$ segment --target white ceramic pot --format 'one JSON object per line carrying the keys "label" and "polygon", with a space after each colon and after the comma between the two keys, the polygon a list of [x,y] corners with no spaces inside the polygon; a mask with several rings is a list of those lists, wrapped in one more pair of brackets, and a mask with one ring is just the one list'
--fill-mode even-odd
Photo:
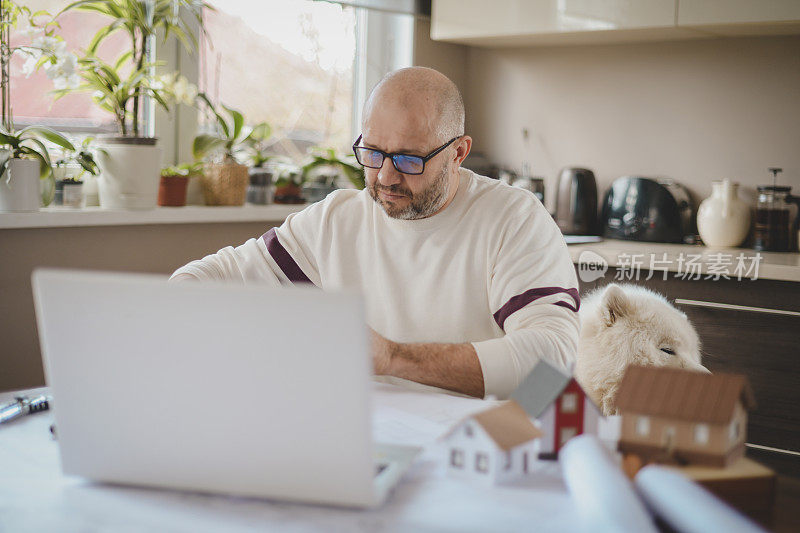
{"label": "white ceramic pot", "polygon": [[741,245],[747,236],[750,226],[750,206],[738,197],[738,183],[733,183],[725,179],[712,182],[712,195],[701,202],[698,210],[697,223],[699,233],[704,243],[710,247],[735,247]]}
{"label": "white ceramic pot", "polygon": [[25,159],[11,159],[7,168],[0,178],[0,211],[7,212],[30,212],[39,210],[42,196],[40,190],[40,167],[38,161]]}
{"label": "white ceramic pot", "polygon": [[162,152],[155,144],[156,139],[146,138],[107,137],[97,139],[98,153],[97,162],[101,172],[98,184],[100,204],[102,208],[123,209],[153,209],[157,206],[158,188],[159,184]]}

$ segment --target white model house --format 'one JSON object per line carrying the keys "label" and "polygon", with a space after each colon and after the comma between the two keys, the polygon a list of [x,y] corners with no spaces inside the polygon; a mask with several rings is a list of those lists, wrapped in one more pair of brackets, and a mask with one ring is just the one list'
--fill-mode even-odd
{"label": "white model house", "polygon": [[598,435],[598,428],[602,414],[574,378],[564,374],[544,361],[540,360],[511,396],[523,408],[530,417],[535,418],[544,435],[541,440],[539,459],[555,459],[561,447],[572,437],[585,433]]}
{"label": "white model house", "polygon": [[481,480],[490,483],[500,484],[514,480],[532,471],[536,463],[539,450],[539,437],[543,434],[532,422],[523,408],[512,400],[467,418],[454,426],[442,439],[444,445],[446,470],[450,475]]}

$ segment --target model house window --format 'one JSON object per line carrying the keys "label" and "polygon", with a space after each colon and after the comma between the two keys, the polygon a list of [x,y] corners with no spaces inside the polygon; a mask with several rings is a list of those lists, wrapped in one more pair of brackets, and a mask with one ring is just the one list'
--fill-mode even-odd
{"label": "model house window", "polygon": [[666,426],[664,429],[662,443],[664,447],[669,449],[673,447],[675,443],[675,434],[676,432],[674,426]]}
{"label": "model house window", "polygon": [[480,453],[476,453],[475,459],[475,467],[476,471],[483,473],[488,473],[488,456],[484,453],[478,452]]}
{"label": "model house window", "polygon": [[729,429],[729,441],[734,442],[739,438],[740,432],[740,420],[735,420],[730,423]]}
{"label": "model house window", "polygon": [[464,432],[467,437],[473,437],[474,433],[471,425],[469,424],[465,424]]}
{"label": "model house window", "polygon": [[577,410],[577,393],[565,393],[561,399],[561,411],[564,413],[575,413]]}
{"label": "model house window", "polygon": [[635,431],[637,435],[642,436],[647,436],[650,431],[650,422],[649,417],[643,416],[639,416],[641,417],[637,417],[635,425]]}
{"label": "model house window", "polygon": [[457,449],[453,448],[451,451],[451,466],[458,468],[463,468],[464,464],[464,454],[462,450]]}
{"label": "model house window", "polygon": [[709,428],[707,424],[696,424],[694,427],[694,439],[695,443],[704,445],[708,443],[709,439]]}
{"label": "model house window", "polygon": [[523,473],[527,473],[528,471],[528,456],[527,452],[523,452],[522,458],[523,460]]}
{"label": "model house window", "polygon": [[576,428],[572,427],[564,427],[566,428],[561,428],[560,433],[560,445],[564,445],[566,442],[577,434]]}
{"label": "model house window", "polygon": [[507,451],[506,453],[505,451],[505,470],[510,470],[512,465],[512,455],[511,451]]}

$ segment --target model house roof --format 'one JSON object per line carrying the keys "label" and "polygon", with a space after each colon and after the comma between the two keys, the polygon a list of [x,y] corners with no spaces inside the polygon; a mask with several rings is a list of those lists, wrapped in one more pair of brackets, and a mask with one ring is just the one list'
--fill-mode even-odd
{"label": "model house roof", "polygon": [[751,410],[755,407],[755,400],[747,378],[743,375],[733,374],[710,374],[674,368],[631,366],[627,370],[621,382],[616,400],[617,408],[622,412],[633,413],[717,424],[728,422],[733,415],[736,403],[740,400],[746,409]]}
{"label": "model house roof", "polygon": [[[524,409],[514,401],[511,400],[500,405],[470,416],[477,422],[500,449],[507,451],[521,444],[544,435],[531,421]],[[461,427],[464,421],[454,426],[444,437],[450,436],[457,428]]]}
{"label": "model house roof", "polygon": [[539,361],[513,393],[511,397],[524,408],[530,417],[537,418],[554,402],[572,380],[571,376],[564,374],[551,365],[544,361]]}

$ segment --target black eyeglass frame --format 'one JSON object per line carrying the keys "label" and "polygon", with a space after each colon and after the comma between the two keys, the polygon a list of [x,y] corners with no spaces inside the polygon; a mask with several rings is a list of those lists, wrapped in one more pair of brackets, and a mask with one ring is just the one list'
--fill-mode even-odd
{"label": "black eyeglass frame", "polygon": [[[409,175],[420,175],[424,173],[426,163],[464,135],[460,135],[455,137],[446,143],[425,156],[418,156],[409,154],[397,153],[389,153],[376,149],[358,145],[364,135],[362,133],[355,142],[352,148],[355,156],[358,163],[367,168],[377,169],[382,168],[386,158],[390,158],[394,167],[398,172]],[[421,161],[422,165],[421,171],[417,173],[405,172],[399,168],[394,156],[401,156],[407,158],[417,158]],[[365,150],[369,150],[373,152],[380,153],[382,156],[381,164],[378,166],[368,166],[362,163],[357,150],[359,148]]]}

